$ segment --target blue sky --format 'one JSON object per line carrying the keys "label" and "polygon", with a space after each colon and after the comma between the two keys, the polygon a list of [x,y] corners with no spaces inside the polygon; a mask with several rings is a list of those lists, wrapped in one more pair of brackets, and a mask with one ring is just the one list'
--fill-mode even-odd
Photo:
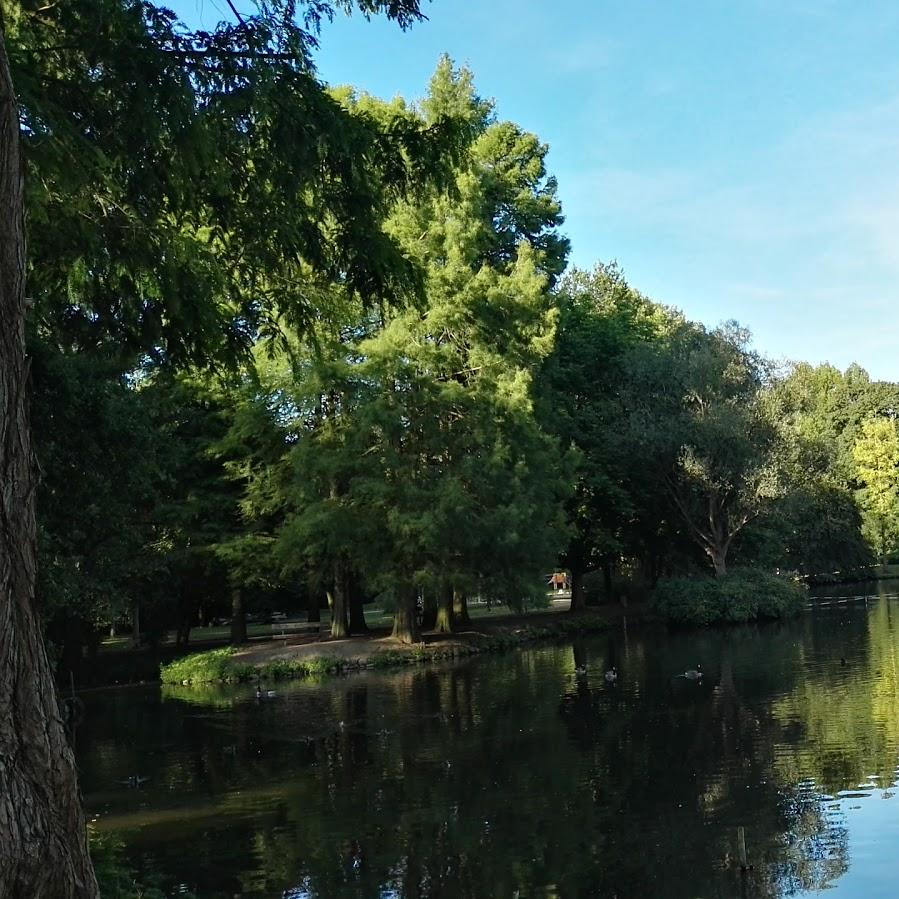
{"label": "blue sky", "polygon": [[[875,377],[899,380],[894,323],[899,307],[899,4],[874,0],[861,4],[844,0],[628,0],[436,0],[424,7],[429,19],[405,33],[389,22],[340,16],[323,30],[319,74],[330,83],[348,83],[381,96],[420,97],[441,52],[472,68],[480,94],[495,99],[498,114],[536,132],[550,147],[549,168],[558,178],[574,265],[617,259],[635,288],[710,325],[735,317],[753,330],[758,348],[775,357],[846,365],[857,360]],[[185,19],[211,25],[227,7],[224,0],[168,0]]]}

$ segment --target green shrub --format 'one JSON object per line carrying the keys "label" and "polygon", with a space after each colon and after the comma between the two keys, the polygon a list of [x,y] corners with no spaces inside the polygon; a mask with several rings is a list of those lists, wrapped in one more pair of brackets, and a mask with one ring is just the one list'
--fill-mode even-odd
{"label": "green shrub", "polygon": [[294,659],[273,659],[258,669],[258,675],[265,679],[286,679],[305,676],[309,673],[308,665],[302,663],[298,660]]}
{"label": "green shrub", "polygon": [[403,650],[386,650],[377,652],[372,655],[369,663],[372,668],[383,669],[408,665],[419,664],[429,660],[431,656],[427,650],[418,646]]}
{"label": "green shrub", "polygon": [[259,668],[256,673],[264,679],[285,679],[314,676],[318,677],[337,673],[340,669],[340,661],[334,657],[323,656],[309,658],[304,660],[279,658],[270,661]]}
{"label": "green shrub", "polygon": [[294,659],[274,659],[260,666],[240,662],[235,659],[233,646],[192,654],[160,667],[160,679],[165,684],[192,684],[231,683],[257,679],[285,679],[310,676],[320,676],[336,672],[340,667],[339,661],[329,657],[316,657],[304,660]]}
{"label": "green shrub", "polygon": [[801,612],[804,606],[806,591],[804,586],[794,580],[753,569],[734,570],[723,578],[703,577],[684,577],[664,579],[659,582],[652,594],[652,607],[664,619],[673,623],[705,626],[716,623],[741,623],[755,620],[793,617]]}
{"label": "green shrub", "polygon": [[310,658],[304,663],[305,673],[306,676],[316,676],[321,677],[330,674],[336,673],[340,668],[340,664],[338,660],[334,658],[324,656]]}

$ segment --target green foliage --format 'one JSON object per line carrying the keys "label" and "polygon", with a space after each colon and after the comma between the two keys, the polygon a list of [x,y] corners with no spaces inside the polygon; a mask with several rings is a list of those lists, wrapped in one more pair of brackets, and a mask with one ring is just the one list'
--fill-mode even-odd
{"label": "green foliage", "polygon": [[873,564],[874,557],[862,531],[861,512],[851,491],[822,477],[805,477],[800,481],[791,483],[784,496],[768,510],[768,514],[745,530],[734,550],[737,561],[815,576],[856,570]]}
{"label": "green foliage", "polygon": [[857,478],[860,484],[859,499],[865,517],[864,532],[881,561],[895,549],[899,532],[899,430],[893,418],[867,418],[862,424],[861,431],[852,449],[852,457],[856,467]]}
{"label": "green foliage", "polygon": [[[546,146],[477,94],[472,73],[443,57],[420,104],[323,85],[312,64],[319,24],[337,9],[386,14],[404,27],[421,16],[416,0],[261,3],[237,21],[193,33],[155,3],[124,0],[82,0],[53,4],[0,2],[22,109],[28,195],[36,431],[44,476],[40,495],[41,602],[59,656],[74,666],[105,630],[139,607],[145,632],[158,635],[175,624],[181,643],[198,617],[220,617],[228,603],[288,602],[304,590],[313,602],[383,595],[399,622],[420,587],[430,596],[468,589],[518,608],[539,598],[540,575],[562,561],[575,575],[575,608],[584,597],[583,576],[598,571],[618,589],[623,577],[642,583],[710,561],[720,574],[731,551],[740,562],[811,572],[865,564],[858,505],[869,542],[885,554],[895,543],[895,488],[881,485],[895,460],[871,467],[867,419],[886,422],[899,403],[899,387],[870,381],[863,369],[798,366],[779,379],[735,323],[711,331],[642,296],[614,265],[564,274],[569,248]],[[244,676],[219,660],[198,676]]]}
{"label": "green foliage", "polygon": [[555,350],[544,369],[543,414],[561,438],[578,449],[576,491],[567,511],[576,531],[564,558],[573,573],[576,604],[579,600],[581,575],[601,565],[609,569],[626,561],[645,569],[650,581],[659,573],[664,559],[690,564],[683,538],[690,538],[719,573],[725,570],[727,553],[735,536],[783,493],[777,462],[775,426],[762,397],[768,366],[749,346],[749,334],[732,322],[712,332],[645,298],[631,288],[615,266],[599,266],[592,273],[573,272],[561,283],[562,315]]}
{"label": "green foliage", "polygon": [[647,467],[642,450],[645,434],[627,426],[627,410],[621,399],[632,376],[628,356],[637,346],[656,345],[671,325],[671,312],[649,301],[630,286],[616,265],[598,265],[590,272],[575,270],[567,274],[557,291],[560,315],[553,352],[545,361],[540,380],[540,416],[548,429],[559,437],[562,445],[575,448],[573,480],[575,488],[565,511],[574,530],[563,558],[578,582],[581,572],[616,561],[624,554],[645,551],[655,543],[666,506],[655,489],[647,488]]}
{"label": "green foliage", "polygon": [[[796,544],[789,552],[796,561],[807,557],[809,562],[791,566],[816,574],[870,564],[872,551],[882,556],[892,545],[896,520],[891,453],[895,455],[892,418],[899,403],[899,384],[872,381],[864,370],[854,364],[843,373],[828,364],[816,367],[798,363],[773,384],[768,394],[773,416],[778,422],[783,461],[789,485],[788,495],[778,510],[786,539]],[[809,515],[801,513],[804,496]]]}
{"label": "green foliage", "polygon": [[634,373],[629,398],[636,410],[631,423],[643,433],[651,469],[661,475],[667,494],[687,531],[719,576],[725,572],[727,555],[734,537],[751,521],[760,516],[783,491],[777,457],[777,432],[762,395],[766,372],[766,362],[749,347],[750,334],[732,322],[712,332],[690,323],[678,324],[661,343],[639,348],[629,358]]}
{"label": "green foliage", "polygon": [[[380,118],[353,111],[316,78],[310,52],[316,47],[315,22],[333,11],[327,2],[300,3],[312,20],[295,19],[296,3],[279,0],[259,5],[239,22],[221,22],[213,31],[189,31],[170,11],[147,2],[85,0],[49,5],[4,3],[9,55],[22,109],[31,259],[29,283],[38,319],[65,348],[177,361],[232,360],[249,346],[256,329],[269,330],[279,319],[305,331],[320,312],[319,285],[338,280],[365,298],[414,296],[421,284],[413,264],[382,228],[386,211],[398,198],[431,179],[443,180],[467,129],[444,115],[427,125],[409,109],[397,108]],[[366,2],[365,12],[382,11],[406,24],[419,15],[417,2]]]}
{"label": "green foliage", "polygon": [[160,678],[163,683],[179,684],[188,683],[204,683],[227,682],[245,680],[252,676],[254,670],[252,666],[236,662],[234,658],[234,650],[231,646],[192,654],[172,662],[160,666]]}
{"label": "green foliage", "polygon": [[226,683],[235,683],[260,679],[287,679],[301,677],[315,677],[335,673],[340,667],[340,661],[327,655],[305,659],[291,659],[277,658],[259,665],[242,662],[235,658],[235,649],[231,646],[188,655],[173,662],[160,666],[160,680],[165,684],[180,685]]}
{"label": "green foliage", "polygon": [[35,442],[43,475],[38,494],[40,553],[38,595],[46,625],[64,650],[77,631],[97,625],[107,627],[121,617],[135,597],[145,593],[147,580],[152,577],[161,562],[151,547],[155,539],[154,516],[168,478],[164,447],[145,396],[117,374],[116,366],[86,357],[70,357],[53,350],[46,343],[32,344],[34,398]]}
{"label": "green foliage", "polygon": [[406,651],[394,650],[388,650],[374,654],[370,662],[371,667],[378,670],[423,663],[431,657],[427,651],[417,646]]}
{"label": "green foliage", "polygon": [[844,373],[829,365],[812,366],[804,362],[795,365],[775,383],[773,392],[777,406],[777,416],[784,424],[785,433],[797,456],[797,463],[818,471],[828,471],[838,484],[849,486],[855,478],[855,464],[852,455],[865,421],[871,418],[890,417],[899,406],[899,384],[873,381],[859,365],[851,365]]}
{"label": "green foliage", "polygon": [[[234,417],[221,384],[232,387],[252,345],[285,343],[286,335],[307,335],[332,314],[331,300],[349,295],[359,306],[383,302],[399,307],[421,297],[422,273],[417,262],[384,227],[389,212],[406,196],[447,183],[473,128],[449,109],[425,115],[403,102],[366,110],[350,93],[329,90],[314,74],[319,22],[340,9],[384,14],[404,27],[421,17],[417,0],[262,3],[209,31],[191,31],[164,7],[141,0],[76,0],[62,4],[0,1],[5,36],[21,109],[29,228],[29,335],[34,355],[38,449],[46,473],[40,498],[41,598],[55,640],[72,667],[105,629],[139,603],[145,633],[157,634],[176,623],[182,640],[201,605],[207,611],[221,601],[230,580],[263,592],[284,588],[269,557],[269,521],[246,517],[238,501],[252,474],[241,470],[249,448],[222,445],[222,422]],[[220,384],[193,373],[179,382],[170,369],[216,367]]]}
{"label": "green foliage", "polygon": [[[474,134],[447,190],[426,186],[394,207],[385,226],[424,272],[423,301],[417,308],[385,307],[377,317],[335,289],[333,306],[342,316],[321,322],[314,347],[295,340],[290,357],[266,363],[260,379],[270,420],[283,432],[284,459],[267,463],[268,475],[254,482],[247,496],[248,509],[279,508],[284,517],[275,549],[284,570],[298,577],[304,570],[319,573],[327,590],[347,579],[390,598],[401,613],[415,584],[477,583],[480,592],[516,604],[527,598],[543,569],[553,564],[562,527],[558,499],[564,491],[564,470],[554,441],[540,428],[533,413],[533,379],[540,362],[550,350],[556,315],[548,287],[563,265],[568,243],[555,231],[561,219],[554,183],[544,172],[545,146],[509,123],[493,122],[489,107],[474,94],[470,74],[441,61],[422,107],[427,119],[450,113],[470,123]],[[377,118],[392,106],[364,96],[353,100],[357,108]]]}
{"label": "green foliage", "polygon": [[805,605],[806,589],[799,582],[755,569],[736,569],[722,577],[685,577],[667,578],[660,581],[653,592],[651,599],[653,610],[665,620],[674,624],[705,625],[724,623],[744,623],[750,621],[792,617],[800,613]]}

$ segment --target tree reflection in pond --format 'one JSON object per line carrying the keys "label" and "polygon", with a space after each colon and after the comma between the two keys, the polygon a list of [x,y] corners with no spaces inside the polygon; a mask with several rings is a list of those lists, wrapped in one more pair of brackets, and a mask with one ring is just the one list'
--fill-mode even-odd
{"label": "tree reflection in pond", "polygon": [[[896,650],[899,606],[882,602],[817,612],[795,623],[695,634],[622,633],[436,668],[282,685],[272,700],[258,703],[250,689],[133,691],[94,695],[77,745],[89,807],[100,814],[100,827],[119,831],[135,864],[160,870],[169,884],[184,883],[199,896],[420,897],[733,897],[776,898],[838,886],[850,865],[850,808],[874,798],[839,799],[840,789],[880,796],[895,781],[899,727],[892,709],[897,687]],[[737,827],[744,827],[752,870],[741,874],[736,844]],[[675,676],[699,662],[706,674],[698,684]],[[119,784],[133,773],[150,778],[142,790],[129,790]],[[602,673],[614,663],[619,682],[607,684]]]}

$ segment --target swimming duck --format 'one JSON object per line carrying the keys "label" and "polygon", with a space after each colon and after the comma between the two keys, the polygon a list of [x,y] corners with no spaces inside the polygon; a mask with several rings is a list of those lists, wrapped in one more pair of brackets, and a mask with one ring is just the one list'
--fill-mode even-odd
{"label": "swimming duck", "polygon": [[141,788],[149,779],[148,777],[144,777],[137,775],[131,775],[126,780],[119,782],[122,784],[130,788]]}
{"label": "swimming duck", "polygon": [[609,683],[613,683],[617,681],[618,676],[616,667],[612,667],[612,668],[606,671],[604,675],[605,681]]}
{"label": "swimming duck", "polygon": [[689,680],[697,681],[703,678],[703,673],[701,670],[701,665],[697,665],[696,669],[690,669],[684,672],[681,676]]}
{"label": "swimming duck", "polygon": [[575,668],[575,674],[579,676],[585,676],[587,673],[587,665],[579,666]]}

